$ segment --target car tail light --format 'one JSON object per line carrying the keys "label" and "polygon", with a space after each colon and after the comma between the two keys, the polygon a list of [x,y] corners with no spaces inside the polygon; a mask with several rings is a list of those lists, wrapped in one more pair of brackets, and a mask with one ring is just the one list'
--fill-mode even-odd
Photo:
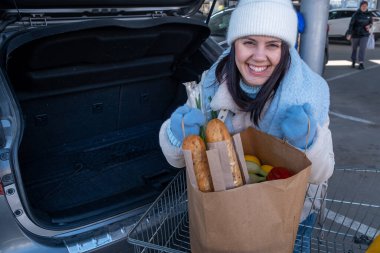
{"label": "car tail light", "polygon": [[0,195],[4,195],[4,192],[2,183],[0,181]]}

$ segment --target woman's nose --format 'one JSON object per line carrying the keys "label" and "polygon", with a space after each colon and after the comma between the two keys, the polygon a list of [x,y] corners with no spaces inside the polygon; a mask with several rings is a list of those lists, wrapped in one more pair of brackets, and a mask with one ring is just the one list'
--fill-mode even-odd
{"label": "woman's nose", "polygon": [[255,60],[265,60],[266,58],[265,49],[266,48],[262,47],[259,46],[255,48],[252,53],[252,58]]}

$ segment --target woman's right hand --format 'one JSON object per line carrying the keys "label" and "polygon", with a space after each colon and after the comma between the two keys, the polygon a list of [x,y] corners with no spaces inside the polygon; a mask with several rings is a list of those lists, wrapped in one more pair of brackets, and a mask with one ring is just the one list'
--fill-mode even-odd
{"label": "woman's right hand", "polygon": [[351,34],[347,34],[346,37],[346,39],[350,41],[351,39]]}
{"label": "woman's right hand", "polygon": [[198,109],[189,107],[187,104],[176,109],[171,116],[170,128],[172,133],[177,140],[182,144],[183,139],[184,139],[182,127],[182,119],[184,123],[185,136],[192,135],[190,134],[199,135],[200,133],[200,127],[205,124],[206,119],[202,112]]}

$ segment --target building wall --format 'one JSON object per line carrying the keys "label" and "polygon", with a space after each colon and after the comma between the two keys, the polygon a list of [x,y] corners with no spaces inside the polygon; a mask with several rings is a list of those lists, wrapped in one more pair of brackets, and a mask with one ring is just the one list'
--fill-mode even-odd
{"label": "building wall", "polygon": [[[341,8],[358,8],[360,3],[363,0],[330,0],[330,9]],[[369,9],[375,9],[377,5],[377,1],[379,0],[367,0],[369,5]]]}

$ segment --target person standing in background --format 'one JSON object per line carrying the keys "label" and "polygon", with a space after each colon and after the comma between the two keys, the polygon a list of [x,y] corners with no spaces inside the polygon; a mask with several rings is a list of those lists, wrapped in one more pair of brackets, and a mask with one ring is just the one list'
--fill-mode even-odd
{"label": "person standing in background", "polygon": [[368,1],[362,1],[359,8],[353,15],[351,19],[347,33],[346,40],[351,40],[352,48],[351,61],[352,59],[352,68],[355,68],[357,57],[357,50],[359,46],[359,53],[358,57],[359,65],[359,69],[364,69],[364,64],[365,54],[370,33],[370,29],[372,26],[372,18],[368,10]]}

